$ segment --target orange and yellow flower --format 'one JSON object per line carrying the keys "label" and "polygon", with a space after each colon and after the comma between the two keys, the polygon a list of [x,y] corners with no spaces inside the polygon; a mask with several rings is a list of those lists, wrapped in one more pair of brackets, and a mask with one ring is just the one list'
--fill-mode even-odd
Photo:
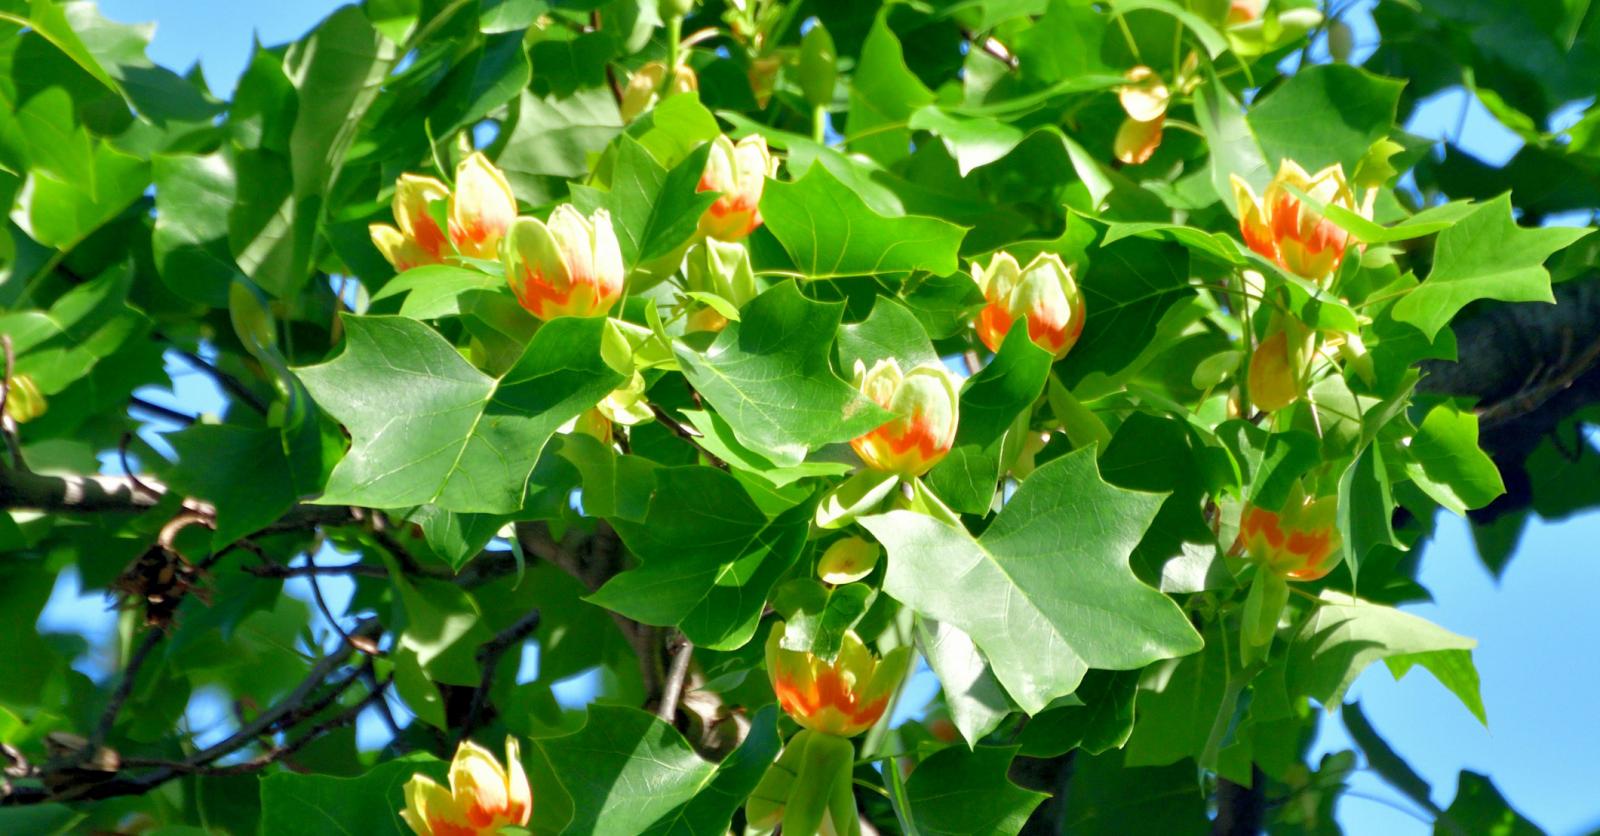
{"label": "orange and yellow flower", "polygon": [[449,199],[448,209],[450,238],[459,254],[480,259],[495,259],[498,255],[500,241],[516,218],[517,206],[513,192],[503,173],[480,152],[474,152],[458,165],[454,190]]}
{"label": "orange and yellow flower", "polygon": [[1307,366],[1312,358],[1312,332],[1298,321],[1275,312],[1269,320],[1266,334],[1251,355],[1248,371],[1249,394],[1252,405],[1259,411],[1272,413],[1299,400],[1303,394]]}
{"label": "orange and yellow flower", "polygon": [[568,203],[556,207],[547,223],[531,217],[518,217],[510,228],[504,263],[509,284],[523,307],[543,321],[562,316],[600,316],[606,314],[622,294],[626,272],[609,212],[601,208],[588,218]]}
{"label": "orange and yellow flower", "polygon": [[1291,580],[1309,581],[1324,577],[1338,564],[1342,540],[1336,525],[1337,499],[1334,495],[1317,498],[1305,496],[1297,485],[1283,510],[1276,512],[1251,505],[1244,506],[1236,549],[1242,549],[1247,556],[1274,573]]}
{"label": "orange and yellow flower", "polygon": [[1025,317],[1029,335],[1033,342],[1059,359],[1066,356],[1081,335],[1085,320],[1084,299],[1070,268],[1055,253],[1040,253],[1023,269],[1009,253],[1001,252],[996,254],[986,269],[974,261],[971,272],[988,304],[979,314],[976,324],[979,339],[993,351],[997,351],[1016,320]]}
{"label": "orange and yellow flower", "polygon": [[698,184],[697,191],[716,191],[721,194],[704,213],[699,221],[699,229],[705,235],[725,241],[736,241],[748,235],[762,223],[759,207],[766,179],[774,171],[774,160],[762,135],[752,134],[735,143],[720,135],[713,141],[705,170]]}
{"label": "orange and yellow flower", "polygon": [[424,265],[442,263],[447,253],[448,238],[429,211],[429,204],[449,199],[449,188],[436,178],[406,173],[398,178],[392,202],[392,211],[398,227],[385,224],[371,224],[369,230],[374,244],[398,272]]}
{"label": "orange and yellow flower", "polygon": [[1307,279],[1322,280],[1339,268],[1351,240],[1349,233],[1329,220],[1291,191],[1289,186],[1327,206],[1337,206],[1365,217],[1371,217],[1371,199],[1359,203],[1340,165],[1336,163],[1310,176],[1294,161],[1285,159],[1262,197],[1258,199],[1250,185],[1237,175],[1231,175],[1239,216],[1241,233],[1248,247],[1285,270]]}
{"label": "orange and yellow flower", "polygon": [[859,359],[856,366],[856,386],[863,394],[883,408],[895,413],[895,417],[850,443],[868,468],[909,477],[921,476],[939,462],[953,446],[959,419],[958,387],[952,374],[940,364],[926,363],[903,373],[896,359],[880,359],[869,371]]}
{"label": "orange and yellow flower", "polygon": [[501,827],[527,825],[532,813],[532,792],[520,760],[519,744],[515,738],[507,738],[506,765],[502,766],[491,752],[469,741],[461,742],[450,765],[448,789],[422,774],[415,775],[405,786],[406,806],[399,815],[418,836],[481,836],[498,833]]}
{"label": "orange and yellow flower", "polygon": [[785,623],[775,623],[766,645],[766,661],[771,682],[781,707],[802,726],[817,732],[848,738],[867,730],[882,717],[894,692],[910,667],[910,647],[897,647],[879,660],[852,630],[846,632],[837,658],[831,664],[808,652],[785,650],[781,646]]}

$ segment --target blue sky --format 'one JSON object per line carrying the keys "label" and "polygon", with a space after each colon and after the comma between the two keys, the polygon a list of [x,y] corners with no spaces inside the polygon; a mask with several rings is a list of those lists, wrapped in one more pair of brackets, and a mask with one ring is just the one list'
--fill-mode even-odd
{"label": "blue sky", "polygon": [[[1600,607],[1594,606],[1592,590],[1600,589],[1600,560],[1595,560],[1593,544],[1600,541],[1600,512],[1553,523],[1532,522],[1502,579],[1493,579],[1478,560],[1465,522],[1444,516],[1422,562],[1422,583],[1434,592],[1435,602],[1406,608],[1480,642],[1476,656],[1490,725],[1481,727],[1444,688],[1419,669],[1397,683],[1380,664],[1368,672],[1351,691],[1375,727],[1432,785],[1434,802],[1446,807],[1455,793],[1456,773],[1465,768],[1489,774],[1512,804],[1554,834],[1588,833],[1600,825],[1600,723],[1594,722],[1593,695],[1600,690],[1600,666],[1591,643],[1600,633]],[[105,16],[124,22],[159,22],[149,54],[155,61],[182,71],[199,59],[211,88],[223,97],[231,92],[255,37],[270,45],[295,38],[338,5],[330,0],[276,0],[269,4],[207,0],[101,0]],[[1460,145],[1490,163],[1504,163],[1521,143],[1461,89],[1442,93],[1425,102],[1407,128],[1426,137],[1453,137],[1460,125]],[[1432,827],[1408,812],[1416,807],[1370,772],[1362,772],[1339,809],[1339,818],[1350,833],[1428,834]],[[99,596],[76,596],[76,580],[68,574],[41,620],[41,629],[82,631],[93,637],[109,637],[112,622]],[[150,399],[194,411],[216,411],[220,400],[210,382],[175,363],[175,391],[141,392]],[[1351,748],[1343,727],[1330,717],[1316,746],[1319,752]],[[200,697],[192,706],[191,719],[199,729],[221,722],[216,700]],[[1376,37],[1364,12],[1353,20],[1359,62]],[[907,695],[905,710],[913,710],[932,696],[934,683],[924,674]],[[323,586],[338,613],[349,590],[332,583]],[[580,700],[588,689],[581,681],[562,689],[570,700]],[[362,738],[375,743],[382,733],[374,724],[363,723]],[[536,653],[530,651],[524,676],[532,674]],[[302,581],[290,594],[310,599]],[[338,562],[335,555],[324,555],[318,562]]]}

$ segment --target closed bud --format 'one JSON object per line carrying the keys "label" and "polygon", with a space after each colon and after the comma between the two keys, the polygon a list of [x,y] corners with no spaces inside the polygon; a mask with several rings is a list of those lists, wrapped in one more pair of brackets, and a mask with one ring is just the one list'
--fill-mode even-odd
{"label": "closed bud", "polygon": [[513,192],[503,173],[480,152],[474,152],[457,166],[455,188],[449,200],[449,222],[451,239],[460,255],[484,259],[496,258],[501,240],[516,217],[517,205]]}
{"label": "closed bud", "polygon": [[449,189],[437,179],[408,173],[398,178],[392,202],[392,211],[398,227],[375,223],[369,228],[374,244],[398,272],[424,265],[441,263],[447,253],[447,237],[429,209],[431,204],[449,199]]}
{"label": "closed bud", "polygon": [[[735,308],[740,308],[757,295],[757,288],[747,249],[742,244],[706,238],[691,249],[687,256],[687,286],[690,291],[714,294],[730,303]],[[728,320],[710,306],[695,309],[689,320],[689,330],[722,330]]]}
{"label": "closed bud", "polygon": [[[630,75],[620,105],[620,113],[624,123],[630,123],[657,104],[662,99],[661,88],[666,79],[666,65],[656,60],[644,65]],[[692,68],[681,64],[673,74],[673,78],[666,92],[667,97],[687,92],[698,91],[698,79]]]}
{"label": "closed bud", "polygon": [[31,377],[26,373],[13,374],[9,382],[9,387],[5,403],[5,412],[16,424],[23,424],[42,416],[47,410],[48,406],[46,398]]}
{"label": "closed bud", "polygon": [[569,203],[557,207],[547,223],[531,217],[518,217],[511,226],[504,260],[508,281],[522,306],[543,321],[562,316],[598,316],[606,314],[622,293],[625,275],[619,244],[608,211],[600,209],[587,219]]}
{"label": "closed bud", "polygon": [[818,560],[817,575],[825,583],[836,585],[851,583],[861,580],[871,573],[880,559],[882,550],[879,545],[859,537],[846,537],[833,542]]}
{"label": "closed bud", "polygon": [[1296,320],[1274,313],[1269,321],[1266,334],[1252,354],[1248,370],[1249,400],[1258,411],[1273,413],[1299,400],[1302,395],[1305,371],[1310,358],[1312,333]]}
{"label": "closed bud", "polygon": [[1245,24],[1260,18],[1262,2],[1258,0],[1232,0],[1226,15],[1226,23],[1230,25]]}
{"label": "closed bud", "polygon": [[747,72],[747,78],[754,98],[761,109],[766,109],[775,88],[777,76],[782,64],[782,59],[775,54],[751,59]]}
{"label": "closed bud", "polygon": [[751,134],[735,144],[725,136],[719,136],[713,141],[705,170],[698,184],[698,191],[716,191],[721,194],[700,218],[699,228],[704,235],[726,241],[736,241],[746,236],[762,223],[758,208],[766,179],[774,170],[774,159],[768,149],[765,138],[758,134]]}
{"label": "closed bud", "polygon": [[1309,176],[1296,162],[1285,159],[1260,201],[1249,184],[1235,174],[1231,178],[1237,203],[1242,236],[1250,248],[1289,272],[1311,280],[1321,280],[1338,270],[1350,241],[1350,235],[1288,189],[1292,187],[1327,206],[1337,206],[1370,219],[1370,206],[1359,204],[1341,166],[1337,163]]}
{"label": "closed bud", "polygon": [[405,786],[406,806],[399,815],[418,836],[483,836],[500,832],[502,827],[527,825],[531,815],[532,799],[529,783],[520,760],[520,748],[515,738],[507,738],[505,767],[489,751],[469,741],[463,742],[458,748],[450,766],[448,789],[425,775],[415,775]]}
{"label": "closed bud", "polygon": [[835,46],[830,34],[821,22],[817,21],[803,37],[799,56],[798,73],[799,84],[808,104],[814,107],[823,107],[832,102],[837,75],[837,55]]}
{"label": "closed bud", "polygon": [[856,386],[865,396],[896,415],[884,424],[852,441],[852,446],[868,468],[908,477],[920,476],[940,461],[953,446],[959,419],[958,386],[952,374],[942,365],[931,363],[921,365],[904,374],[893,358],[878,361],[869,371],[860,359],[856,365]]}
{"label": "closed bud", "polygon": [[1114,153],[1117,159],[1128,165],[1138,165],[1147,162],[1160,146],[1164,124],[1164,115],[1151,121],[1141,122],[1130,117],[1124,120],[1114,138]]}
{"label": "closed bud", "polygon": [[605,412],[598,407],[586,410],[560,427],[558,432],[565,434],[577,434],[586,435],[606,446],[610,446],[614,439],[613,426]]}
{"label": "closed bud", "polygon": [[636,370],[625,385],[614,390],[595,407],[601,415],[610,422],[627,426],[634,426],[654,420],[654,413],[646,397],[646,384],[642,375]]}
{"label": "closed bud", "polygon": [[1354,47],[1353,33],[1349,25],[1340,19],[1335,19],[1329,23],[1327,34],[1327,43],[1331,58],[1338,63],[1348,63]]}
{"label": "closed bud", "polygon": [[1277,512],[1247,504],[1241,516],[1238,543],[1236,547],[1267,570],[1290,580],[1315,580],[1326,576],[1339,562],[1342,540],[1336,524],[1337,498],[1333,496],[1317,498],[1306,496],[1300,486],[1296,484],[1284,508]]}
{"label": "closed bud", "polygon": [[1155,121],[1164,118],[1170,98],[1170,92],[1162,78],[1149,67],[1140,65],[1132,68],[1124,75],[1129,83],[1118,89],[1119,102],[1130,119],[1140,122]]}
{"label": "closed bud", "polygon": [[786,650],[781,647],[785,624],[781,621],[774,624],[766,645],[766,663],[773,688],[781,707],[802,727],[825,734],[848,738],[867,730],[882,717],[892,696],[910,667],[910,647],[901,646],[880,659],[868,649],[854,631],[845,632],[837,658],[831,663],[808,652]]}
{"label": "closed bud", "polygon": [[976,326],[979,338],[991,351],[998,351],[1014,322],[1025,318],[1028,333],[1033,342],[1059,359],[1067,355],[1082,333],[1086,314],[1083,296],[1069,267],[1055,253],[1040,253],[1023,269],[1009,253],[996,253],[987,269],[973,261],[971,272],[988,304],[979,314]]}

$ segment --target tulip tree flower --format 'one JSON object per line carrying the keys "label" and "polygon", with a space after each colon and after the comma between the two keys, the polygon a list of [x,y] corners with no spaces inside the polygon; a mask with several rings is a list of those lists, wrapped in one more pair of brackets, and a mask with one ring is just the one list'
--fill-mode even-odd
{"label": "tulip tree flower", "polygon": [[1286,270],[1304,278],[1319,281],[1338,270],[1350,241],[1349,233],[1324,217],[1317,209],[1304,204],[1289,186],[1328,206],[1337,206],[1365,217],[1371,217],[1371,197],[1360,205],[1340,165],[1336,163],[1310,176],[1294,161],[1285,159],[1260,200],[1250,185],[1237,175],[1230,175],[1237,203],[1242,237],[1251,249]]}
{"label": "tulip tree flower", "polygon": [[763,192],[766,178],[774,172],[775,162],[762,135],[752,133],[735,144],[725,136],[719,136],[713,141],[705,169],[698,184],[698,191],[718,191],[720,195],[700,218],[699,230],[707,236],[726,241],[735,241],[743,238],[763,223],[758,208]]}
{"label": "tulip tree flower", "polygon": [[518,217],[510,227],[505,255],[506,279],[523,307],[543,321],[562,316],[600,316],[606,314],[621,295],[626,275],[620,249],[609,213],[600,208],[587,218],[569,203],[557,207],[547,223],[531,217]]}
{"label": "tulip tree flower", "polygon": [[[726,301],[736,310],[759,294],[747,251],[742,244],[706,238],[689,251],[686,262],[686,284],[689,291],[712,294]],[[692,331],[721,331],[729,320],[712,306],[696,308],[689,316],[687,328]]]}
{"label": "tulip tree flower", "polygon": [[1337,499],[1334,495],[1318,498],[1306,495],[1297,484],[1282,510],[1275,511],[1246,504],[1242,514],[1236,548],[1242,551],[1265,570],[1289,580],[1308,581],[1323,578],[1338,564],[1342,539],[1336,525]]}
{"label": "tulip tree flower", "polygon": [[418,836],[477,836],[498,833],[502,827],[527,825],[532,809],[532,791],[520,760],[520,748],[516,738],[508,738],[506,744],[506,764],[504,768],[491,752],[469,741],[461,742],[450,765],[448,789],[422,774],[415,775],[405,786],[406,806],[399,815]]}
{"label": "tulip tree flower", "polygon": [[867,397],[897,416],[850,443],[868,468],[910,478],[924,474],[946,455],[954,444],[959,417],[958,386],[952,374],[940,364],[926,363],[904,373],[894,358],[878,360],[869,371],[860,359],[856,365],[856,387]]}
{"label": "tulip tree flower", "polygon": [[1163,79],[1149,67],[1140,65],[1132,68],[1124,75],[1129,83],[1118,89],[1118,97],[1126,116],[1114,139],[1114,152],[1118,159],[1127,164],[1140,164],[1148,161],[1160,144],[1166,111],[1171,97],[1170,91]]}
{"label": "tulip tree flower", "polygon": [[447,236],[429,211],[430,203],[449,199],[449,188],[437,179],[408,173],[399,176],[392,202],[392,210],[398,227],[385,224],[372,224],[369,229],[374,244],[397,271],[404,271],[419,266],[441,263],[446,255]]}
{"label": "tulip tree flower", "polygon": [[[661,88],[666,76],[666,65],[658,60],[645,64],[629,76],[620,105],[620,113],[624,123],[630,123],[645,112],[656,106],[661,99]],[[680,64],[674,72],[670,87],[666,92],[667,97],[698,90],[698,80],[693,68]]]}
{"label": "tulip tree flower", "polygon": [[1083,296],[1071,271],[1055,253],[1040,253],[1023,269],[1008,252],[996,253],[987,269],[973,261],[971,273],[989,304],[980,312],[976,325],[979,338],[990,350],[997,351],[1016,319],[1025,317],[1029,334],[1034,343],[1059,359],[1067,355],[1082,333],[1086,314]]}
{"label": "tulip tree flower", "polygon": [[1248,372],[1249,395],[1252,406],[1263,412],[1274,412],[1299,400],[1302,395],[1306,369],[1312,354],[1312,332],[1293,318],[1274,313],[1268,323],[1266,334],[1251,356]]}
{"label": "tulip tree flower", "polygon": [[845,537],[833,542],[818,560],[817,575],[823,582],[834,585],[846,584],[861,580],[871,574],[883,552],[879,545],[859,537]]}
{"label": "tulip tree flower", "polygon": [[454,192],[450,195],[448,208],[450,238],[459,254],[479,259],[492,259],[498,257],[499,243],[516,217],[517,206],[514,194],[503,173],[480,152],[474,152],[457,166]]}
{"label": "tulip tree flower", "polygon": [[907,672],[910,662],[910,647],[895,648],[881,659],[877,658],[853,631],[846,631],[837,658],[831,663],[808,652],[786,650],[781,647],[785,624],[780,621],[774,624],[766,645],[766,663],[773,688],[781,707],[802,727],[826,734],[849,738],[867,730],[882,717],[894,692]]}

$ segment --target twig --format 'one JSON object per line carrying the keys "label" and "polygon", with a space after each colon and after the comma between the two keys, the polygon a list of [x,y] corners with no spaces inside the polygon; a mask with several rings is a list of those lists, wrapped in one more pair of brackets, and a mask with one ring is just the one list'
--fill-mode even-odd
{"label": "twig", "polygon": [[120,438],[118,448],[119,462],[134,488],[158,500],[162,494],[144,483],[134,473],[129,464],[127,453],[127,447],[133,436],[131,432],[124,432]]}
{"label": "twig", "polygon": [[348,575],[378,578],[386,578],[390,575],[384,567],[357,563],[331,566],[288,566],[274,563],[261,565],[243,567],[243,571],[260,578],[279,579],[314,576],[329,576]]}
{"label": "twig", "polygon": [[185,425],[192,425],[198,421],[197,417],[135,396],[130,398],[130,407],[144,411],[161,418]]}
{"label": "twig", "polygon": [[4,360],[3,375],[0,379],[0,431],[3,435],[14,468],[20,470],[24,468],[20,441],[18,437],[15,424],[11,418],[8,409],[15,364],[15,352],[11,334],[0,334],[0,346],[3,350]]}
{"label": "twig", "polygon": [[656,404],[651,404],[651,409],[656,419],[675,434],[693,446],[715,466],[725,470],[729,469],[727,463],[706,449],[700,442],[702,435],[673,418],[660,406]]}
{"label": "twig", "polygon": [[694,647],[693,643],[686,637],[682,637],[681,643],[676,650],[661,692],[661,701],[657,708],[657,716],[668,724],[675,724],[678,707],[688,673]]}
{"label": "twig", "polygon": [[351,636],[345,632],[327,603],[319,584],[314,557],[314,550],[308,550],[305,554],[306,566],[313,570],[305,576],[312,590],[314,600],[321,613],[331,626],[339,635],[343,643],[348,644],[352,642]]}
{"label": "twig", "polygon": [[473,694],[459,733],[459,740],[468,739],[479,726],[484,709],[487,705],[495,671],[503,655],[514,646],[519,646],[539,625],[541,616],[539,609],[534,609],[482,645],[475,655],[482,669],[480,684]]}
{"label": "twig", "polygon": [[140,670],[165,633],[160,628],[149,628],[123,668],[118,684],[109,697],[88,745],[80,751],[80,761],[89,757],[108,739],[123,705],[131,693]]}

